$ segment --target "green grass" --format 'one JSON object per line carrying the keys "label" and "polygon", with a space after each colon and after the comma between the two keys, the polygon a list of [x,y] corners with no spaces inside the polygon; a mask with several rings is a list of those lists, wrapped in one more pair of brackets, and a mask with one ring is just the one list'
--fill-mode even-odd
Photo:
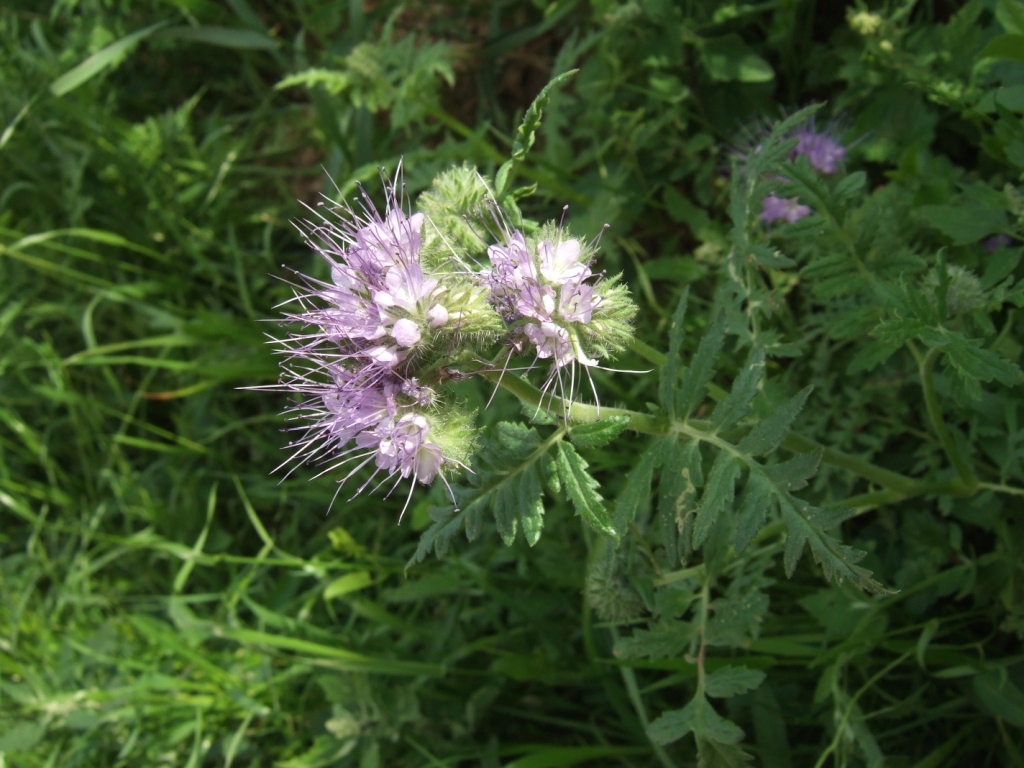
{"label": "green grass", "polygon": [[[588,578],[605,549],[564,499],[549,499],[542,541],[505,548],[491,529],[471,543],[459,538],[446,559],[408,566],[444,487],[418,492],[403,524],[396,525],[402,500],[347,496],[309,468],[271,473],[286,457],[285,395],[243,389],[276,382],[279,366],[268,344],[292,269],[323,278],[327,272],[290,224],[321,192],[350,191],[403,158],[411,195],[453,163],[470,162],[492,174],[509,155],[516,125],[549,76],[581,66],[569,89],[556,91],[516,182],[539,185],[523,210],[547,219],[569,202],[573,230],[592,236],[608,221],[601,263],[625,275],[641,308],[637,336],[657,351],[666,349],[671,311],[682,285],[691,284],[692,354],[712,308],[728,232],[728,146],[750,116],[827,97],[850,114],[863,143],[851,153],[876,186],[900,183],[905,206],[944,205],[975,181],[996,195],[1021,172],[1006,159],[1020,132],[1018,113],[972,112],[940,88],[965,82],[983,34],[996,34],[994,13],[960,23],[952,7],[927,2],[907,17],[885,16],[907,59],[887,64],[877,38],[860,39],[827,4],[618,4],[609,2],[396,4],[293,2],[83,2],[18,3],[0,22],[0,766],[498,766],[502,767],[695,765],[693,739],[657,747],[645,732],[652,720],[690,700],[698,673],[687,652],[624,661],[614,650],[643,620],[603,621],[588,600]],[[1023,765],[1021,497],[987,490],[966,500],[938,495],[864,508],[847,528],[877,577],[900,592],[885,599],[827,583],[807,557],[790,581],[772,560],[784,547],[777,531],[756,540],[733,574],[762,557],[770,603],[753,638],[709,651],[708,672],[737,660],[768,674],[766,685],[717,709],[743,726],[757,765],[779,766],[886,766]],[[823,309],[796,334],[807,346],[799,364],[776,357],[765,397],[775,407],[811,379],[819,392],[799,426],[812,439],[906,475],[942,474],[947,463],[922,409],[914,365],[850,383],[828,355],[853,341],[831,338]],[[1019,388],[992,386],[977,406],[966,402],[945,368],[935,386],[970,443],[988,485],[1020,487]],[[646,442],[631,433],[587,457],[607,499],[616,499]],[[721,75],[687,38],[740,36],[773,74]],[[654,562],[645,500],[626,551],[635,572],[617,576],[648,609],[658,598],[637,563]],[[658,396],[657,377],[597,373],[610,404],[642,411]],[[1008,306],[991,312],[1001,336],[989,345],[1010,359],[1020,357],[1020,310]],[[872,489],[834,467],[815,478],[813,492],[836,499]],[[312,67],[345,73],[335,89],[274,86]],[[771,272],[773,296],[803,291],[799,269]],[[501,392],[483,420],[523,419],[518,402]],[[981,274],[988,258],[972,243],[950,252]],[[729,384],[747,355],[731,351],[716,382]],[[467,381],[462,396],[481,407],[491,390]],[[958,51],[973,52],[930,65],[928,45]],[[617,361],[625,368],[646,368],[640,347]],[[663,583],[691,583],[667,567]]]}

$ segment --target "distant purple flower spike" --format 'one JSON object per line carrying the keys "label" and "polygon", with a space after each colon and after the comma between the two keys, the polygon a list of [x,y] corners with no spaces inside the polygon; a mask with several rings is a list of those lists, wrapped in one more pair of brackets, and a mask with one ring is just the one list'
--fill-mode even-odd
{"label": "distant purple flower spike", "polygon": [[782,219],[792,223],[810,214],[811,210],[809,206],[799,204],[799,199],[795,197],[788,199],[779,198],[773,193],[762,200],[763,210],[759,219],[765,222],[771,222]]}
{"label": "distant purple flower spike", "polygon": [[989,253],[992,253],[1001,248],[1005,248],[1012,244],[1012,238],[1005,234],[998,234],[984,241],[984,246]]}
{"label": "distant purple flower spike", "polygon": [[843,160],[847,150],[834,138],[826,132],[819,133],[814,130],[814,126],[812,124],[797,130],[794,135],[799,141],[793,152],[794,156],[803,155],[807,157],[812,167],[825,174],[833,174]]}
{"label": "distant purple flower spike", "polygon": [[[811,166],[820,173],[828,175],[836,172],[844,161],[849,148],[840,141],[847,125],[843,118],[834,118],[820,129],[813,116],[782,136],[783,140],[796,138],[796,144],[788,155],[791,160],[801,156],[806,157]],[[784,220],[792,223],[812,212],[809,206],[801,205],[797,198],[786,199],[777,197],[774,192],[761,200],[763,208],[760,219],[765,222]],[[763,140],[775,129],[775,121],[765,118],[744,129],[742,141],[733,151],[733,156],[742,164],[745,159],[755,156],[761,151]],[[787,180],[776,175],[767,174],[766,178]]]}

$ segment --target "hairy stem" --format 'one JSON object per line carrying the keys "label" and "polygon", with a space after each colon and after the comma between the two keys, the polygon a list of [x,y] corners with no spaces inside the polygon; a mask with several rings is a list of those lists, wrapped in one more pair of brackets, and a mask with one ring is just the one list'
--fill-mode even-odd
{"label": "hairy stem", "polygon": [[[789,432],[782,442],[782,447],[792,452],[801,453],[822,449],[822,463],[848,471],[881,487],[886,491],[867,495],[863,501],[876,505],[892,503],[916,496],[935,493],[949,493],[956,496],[971,496],[978,487],[976,478],[969,484],[962,480],[958,483],[921,481],[885,469],[853,456],[824,447],[819,443],[795,432]],[[676,433],[691,439],[711,439],[710,426],[706,421],[691,419],[681,422],[670,421],[662,417],[626,409],[602,407],[581,403],[561,403],[567,422],[579,424],[591,423],[613,416],[626,417],[629,421],[627,429],[644,434],[661,435]],[[538,388],[519,376],[491,371],[479,371],[485,378],[500,385],[526,404],[544,409],[543,400],[548,399]]]}
{"label": "hairy stem", "polygon": [[[635,673],[629,666],[619,665],[619,669],[628,697],[641,724],[645,731],[650,724],[649,718],[644,704]],[[663,768],[675,768],[675,764],[665,750],[658,744],[651,742],[649,743]],[[617,629],[612,627],[612,634],[615,641],[620,638]]]}
{"label": "hairy stem", "polygon": [[962,454],[944,420],[934,384],[933,367],[941,352],[939,348],[932,348],[920,362],[919,371],[926,408],[933,431],[940,442],[947,457],[954,468],[961,482],[973,491],[979,484],[970,460]]}

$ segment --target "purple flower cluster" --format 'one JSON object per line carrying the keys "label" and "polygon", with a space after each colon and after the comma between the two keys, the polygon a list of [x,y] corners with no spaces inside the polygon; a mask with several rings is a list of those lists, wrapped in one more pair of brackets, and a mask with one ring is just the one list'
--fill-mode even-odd
{"label": "purple flower cluster", "polygon": [[[544,228],[538,238],[528,241],[524,233],[500,221],[504,243],[490,246],[487,251],[490,267],[481,273],[481,278],[490,291],[491,302],[510,329],[510,357],[515,352],[530,348],[534,355],[534,364],[539,360],[551,360],[551,369],[542,389],[547,392],[556,382],[565,407],[575,398],[577,386],[576,363],[580,365],[590,379],[589,368],[597,366],[599,356],[588,343],[599,324],[596,320],[606,308],[606,296],[595,291],[602,277],[589,268],[595,246],[567,236],[562,226]],[[569,368],[564,380],[562,371]]]}
{"label": "purple flower cluster", "polygon": [[810,207],[799,203],[799,199],[795,197],[786,199],[778,197],[773,193],[762,200],[762,209],[761,220],[768,222],[783,219],[791,223],[796,221],[811,213]]}
{"label": "purple flower cluster", "polygon": [[[806,157],[810,165],[821,174],[830,175],[836,172],[844,160],[847,150],[838,138],[845,125],[840,121],[833,121],[823,129],[819,130],[813,118],[794,128],[786,138],[798,140],[795,146],[789,153],[789,158],[794,159],[800,156]],[[774,191],[762,200],[762,212],[759,219],[767,223],[782,220],[792,223],[812,213],[810,206],[800,204],[799,198],[779,198]],[[757,152],[760,148],[759,142],[752,151]],[[772,124],[768,123],[765,127],[769,132]]]}
{"label": "purple flower cluster", "polygon": [[446,207],[458,201],[461,184],[485,184],[473,168],[454,169],[460,182],[434,188],[449,191],[449,198],[420,200],[431,215],[404,209],[399,176],[384,183],[388,202],[382,216],[362,189],[357,205],[321,204],[311,210],[316,216],[298,225],[310,246],[329,264],[330,278],[319,280],[300,275],[294,310],[284,316],[294,329],[281,344],[285,358],[281,383],[269,388],[302,396],[289,412],[300,436],[289,444],[294,464],[317,463],[324,474],[344,468],[341,485],[367,466],[372,471],[355,496],[380,478],[377,487],[392,482],[391,491],[405,478],[423,485],[467,467],[478,436],[470,413],[463,408],[447,382],[464,377],[459,364],[476,365],[478,349],[503,340],[510,351],[501,372],[504,376],[513,354],[531,350],[536,361],[549,359],[552,366],[543,390],[554,402],[556,389],[567,409],[577,390],[577,363],[587,371],[629,342],[635,308],[619,278],[596,274],[589,268],[596,244],[569,237],[561,225],[546,225],[535,236],[510,225],[496,203],[489,202],[502,242],[488,247],[489,269],[476,269]]}
{"label": "purple flower cluster", "polygon": [[396,179],[387,189],[387,213],[381,217],[364,191],[358,212],[347,206],[316,210],[319,222],[303,222],[305,239],[330,265],[330,284],[302,276],[306,291],[295,297],[302,311],[286,314],[286,319],[303,325],[308,332],[291,335],[284,344],[288,358],[280,389],[305,395],[307,399],[291,410],[305,424],[302,436],[290,444],[296,462],[320,461],[331,464],[321,474],[355,462],[341,484],[370,462],[376,469],[357,494],[378,476],[408,478],[428,485],[448,463],[460,464],[433,441],[429,407],[435,396],[431,388],[421,386],[411,373],[424,336],[449,323],[446,289],[438,275],[426,274],[420,260],[425,219],[421,213],[409,216],[403,212]]}
{"label": "purple flower cluster", "polygon": [[816,130],[814,120],[794,130],[793,137],[798,139],[797,145],[790,153],[790,158],[794,159],[798,156],[802,155],[807,157],[809,162],[816,170],[827,175],[834,173],[845,158],[847,149],[838,141],[833,133],[835,126],[820,132]]}

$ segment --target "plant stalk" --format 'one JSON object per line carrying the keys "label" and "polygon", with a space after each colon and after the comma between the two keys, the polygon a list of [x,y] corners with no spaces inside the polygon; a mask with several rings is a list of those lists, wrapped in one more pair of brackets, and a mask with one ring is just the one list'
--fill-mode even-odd
{"label": "plant stalk", "polygon": [[[971,473],[972,482],[961,481],[954,483],[947,481],[933,482],[917,480],[885,469],[853,456],[824,447],[819,443],[795,432],[789,432],[782,441],[782,448],[800,454],[821,448],[823,464],[846,470],[881,487],[885,492],[867,494],[863,500],[873,504],[887,504],[926,494],[947,493],[960,497],[970,496],[978,489],[978,481]],[[569,423],[586,424],[613,416],[624,416],[630,421],[626,428],[639,433],[660,436],[676,433],[693,439],[711,428],[707,421],[691,419],[682,422],[672,422],[658,416],[625,409],[596,406],[582,403],[567,403],[560,399],[551,400],[535,386],[519,376],[495,371],[479,371],[486,379],[499,384],[523,402],[543,410],[555,405],[563,409],[562,415]]]}
{"label": "plant stalk", "polygon": [[919,370],[926,407],[933,431],[938,438],[948,459],[954,468],[962,484],[972,491],[978,487],[978,481],[970,460],[962,454],[944,420],[934,384],[933,367],[941,352],[940,348],[932,348],[920,362]]}

